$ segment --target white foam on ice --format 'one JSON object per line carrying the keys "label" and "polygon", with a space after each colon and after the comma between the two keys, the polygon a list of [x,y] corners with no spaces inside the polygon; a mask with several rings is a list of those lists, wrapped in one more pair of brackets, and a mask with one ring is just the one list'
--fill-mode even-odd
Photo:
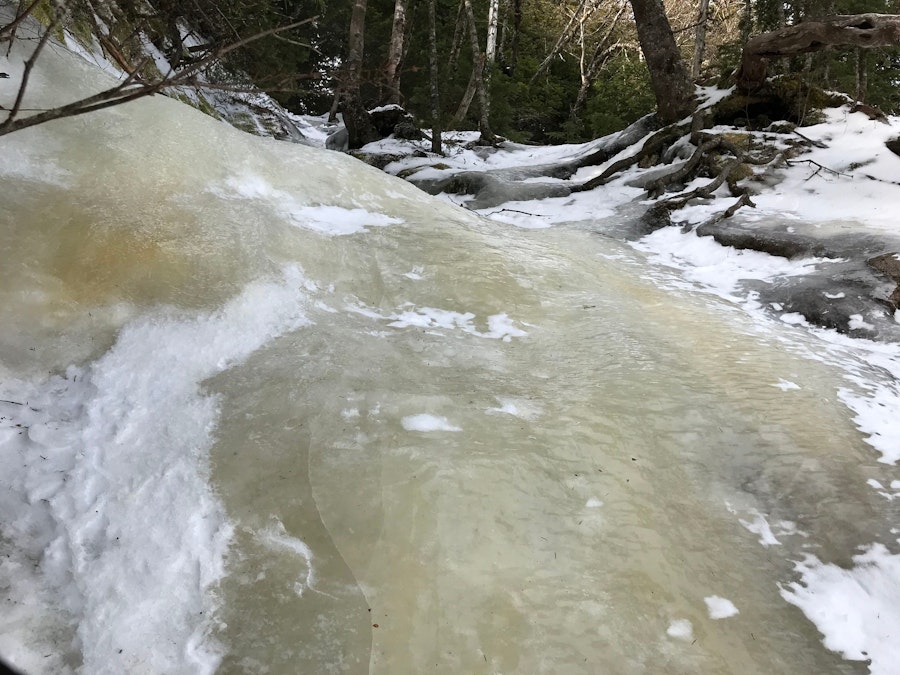
{"label": "white foam on ice", "polygon": [[0,398],[24,405],[5,404],[0,430],[0,525],[2,536],[16,542],[16,549],[0,560],[0,586],[10,586],[23,567],[33,569],[30,582],[37,595],[25,596],[13,626],[4,626],[3,653],[23,670],[45,672],[41,649],[58,641],[45,634],[65,623],[83,660],[83,673],[154,672],[214,673],[223,650],[212,638],[216,602],[212,591],[224,572],[224,557],[233,531],[222,504],[209,483],[209,455],[219,414],[218,398],[202,391],[201,382],[239,363],[273,338],[306,323],[302,273],[291,267],[280,281],[254,283],[216,312],[199,316],[162,308],[124,326],[114,346],[96,362],[38,382],[6,382]]}
{"label": "white foam on ice", "polygon": [[401,423],[404,429],[408,431],[430,432],[437,431],[445,431],[456,432],[463,430],[452,423],[446,417],[423,413],[403,417]]}
{"label": "white foam on ice", "polygon": [[253,174],[244,174],[240,176],[233,176],[209,189],[216,195],[228,199],[246,199],[266,203],[280,215],[296,226],[330,236],[349,235],[368,231],[368,227],[382,227],[403,223],[402,219],[391,217],[381,213],[374,213],[362,208],[350,208],[334,205],[313,205],[301,203],[296,196],[284,190],[275,188],[263,177]]}

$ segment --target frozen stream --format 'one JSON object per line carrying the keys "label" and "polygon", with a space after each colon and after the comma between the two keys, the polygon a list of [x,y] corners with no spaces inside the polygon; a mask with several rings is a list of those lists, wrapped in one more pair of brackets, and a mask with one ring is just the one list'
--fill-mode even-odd
{"label": "frozen stream", "polygon": [[[576,226],[526,231],[483,220],[341,155],[252,138],[169,100],[157,99],[0,138],[0,253],[0,553],[0,656],[27,672],[516,673],[851,673],[868,671],[853,645],[825,648],[816,625],[788,598],[805,554],[848,569],[865,546],[895,543],[899,470],[879,460],[839,393],[867,382],[896,386],[854,346],[830,345],[796,327],[753,318],[727,302],[683,288],[627,245]],[[105,82],[104,76],[61,52],[47,58],[35,77],[32,106]],[[814,604],[853,632],[853,596]],[[896,612],[896,587],[875,581],[866,601]],[[900,620],[886,611],[873,642],[888,641]]]}

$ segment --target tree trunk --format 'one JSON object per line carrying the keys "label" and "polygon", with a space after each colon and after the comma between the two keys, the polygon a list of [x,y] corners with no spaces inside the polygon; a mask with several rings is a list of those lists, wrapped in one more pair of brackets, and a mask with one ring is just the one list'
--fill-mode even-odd
{"label": "tree trunk", "polygon": [[468,19],[470,39],[474,62],[473,73],[475,88],[479,101],[479,130],[481,134],[481,140],[485,142],[493,142],[494,136],[490,129],[489,121],[490,101],[489,93],[485,89],[484,73],[486,54],[481,51],[477,34],[477,29],[474,14],[470,0],[464,0],[465,7]]}
{"label": "tree trunk", "polygon": [[652,90],[656,99],[658,115],[663,124],[673,123],[692,113],[695,109],[694,88],[678,48],[661,0],[631,0],[639,41],[649,69]]}
{"label": "tree trunk", "polygon": [[706,47],[706,36],[709,13],[709,0],[700,0],[700,4],[697,23],[695,30],[695,44],[694,57],[692,62],[691,77],[694,81],[699,80]]}
{"label": "tree trunk", "polygon": [[404,53],[404,40],[406,31],[407,13],[407,0],[395,0],[392,29],[388,52],[387,62],[385,68],[385,81],[387,89],[386,103],[400,104],[400,67]]}
{"label": "tree trunk", "polygon": [[486,61],[489,65],[495,62],[497,53],[497,46],[499,11],[499,0],[489,0],[489,8],[486,47]]}
{"label": "tree trunk", "polygon": [[479,69],[484,65],[480,58],[473,68],[468,85],[457,109],[449,124],[450,129],[456,128],[463,120],[466,116],[476,93],[477,86],[477,82],[479,78]]}
{"label": "tree trunk", "polygon": [[432,132],[431,149],[433,153],[442,154],[442,135],[440,115],[439,79],[438,57],[436,34],[436,0],[429,0],[428,9],[429,31],[429,45],[430,85],[431,89],[430,96],[431,102]]}
{"label": "tree trunk", "polygon": [[740,67],[736,76],[738,89],[743,92],[753,92],[764,84],[770,59],[815,52],[830,46],[855,46],[861,48],[871,48],[900,44],[900,15],[859,14],[831,17],[802,23],[759,35],[750,39],[744,48]]}
{"label": "tree trunk", "polygon": [[752,32],[753,24],[753,16],[751,0],[743,0],[743,7],[739,24],[741,39],[741,44],[745,45],[748,41]]}
{"label": "tree trunk", "polygon": [[365,18],[368,0],[355,0],[352,11],[348,41],[348,53],[345,80],[341,85],[343,93],[342,110],[344,122],[348,132],[348,140],[349,148],[357,148],[380,138],[361,100],[360,87],[364,45]]}
{"label": "tree trunk", "polygon": [[493,135],[489,127],[489,117],[491,101],[491,87],[497,51],[497,42],[499,11],[499,0],[489,0],[488,24],[487,29],[485,56],[485,64],[483,72],[483,85],[484,97],[480,101],[482,111],[480,129],[483,139],[493,142]]}
{"label": "tree trunk", "polygon": [[868,73],[868,54],[861,48],[856,48],[856,99],[858,103],[865,103],[867,95]]}
{"label": "tree trunk", "polygon": [[513,4],[513,35],[510,61],[508,65],[509,69],[509,74],[512,75],[516,69],[518,64],[518,57],[520,38],[520,30],[523,16],[522,9],[523,0],[512,0]]}

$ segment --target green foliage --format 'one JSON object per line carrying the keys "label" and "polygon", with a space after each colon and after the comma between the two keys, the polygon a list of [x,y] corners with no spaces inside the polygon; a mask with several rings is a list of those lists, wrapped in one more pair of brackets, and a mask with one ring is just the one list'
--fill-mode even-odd
{"label": "green foliage", "polygon": [[594,85],[591,98],[588,103],[586,113],[588,138],[596,138],[619,130],[655,109],[655,100],[649,86],[649,76],[645,64],[637,59],[635,55],[617,55],[602,78]]}

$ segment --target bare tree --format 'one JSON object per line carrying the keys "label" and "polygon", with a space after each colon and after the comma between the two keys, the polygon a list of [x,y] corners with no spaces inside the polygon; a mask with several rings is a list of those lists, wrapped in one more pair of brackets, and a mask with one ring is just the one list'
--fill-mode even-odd
{"label": "bare tree", "polygon": [[579,31],[579,41],[580,45],[579,66],[581,84],[571,111],[571,119],[578,119],[583,109],[590,89],[602,69],[613,55],[626,49],[626,44],[620,41],[610,42],[627,5],[623,3],[617,10],[602,36],[597,42],[590,58],[586,58],[586,29],[583,21]]}
{"label": "bare tree", "polygon": [[[212,66],[218,64],[229,54],[260,39],[288,31],[314,21],[314,17],[265,30],[243,38],[238,37],[232,42],[216,46],[208,45],[188,62],[183,62],[179,68],[174,66],[167,72],[152,78],[144,74],[145,68],[152,60],[149,56],[136,66],[131,67],[125,78],[114,86],[78,100],[54,108],[39,110],[24,110],[23,105],[34,68],[56,31],[61,28],[66,14],[73,3],[64,1],[55,4],[49,24],[41,29],[35,47],[24,63],[16,96],[10,108],[0,107],[0,111],[6,111],[6,117],[0,124],[0,136],[55,120],[85,114],[153,95],[175,87],[196,86],[201,84],[199,77]],[[12,21],[0,27],[0,40],[13,40],[17,29],[30,17],[39,2],[32,2],[26,6],[22,5]],[[103,35],[104,40],[111,41],[110,35]],[[23,117],[23,112],[34,113]]]}

